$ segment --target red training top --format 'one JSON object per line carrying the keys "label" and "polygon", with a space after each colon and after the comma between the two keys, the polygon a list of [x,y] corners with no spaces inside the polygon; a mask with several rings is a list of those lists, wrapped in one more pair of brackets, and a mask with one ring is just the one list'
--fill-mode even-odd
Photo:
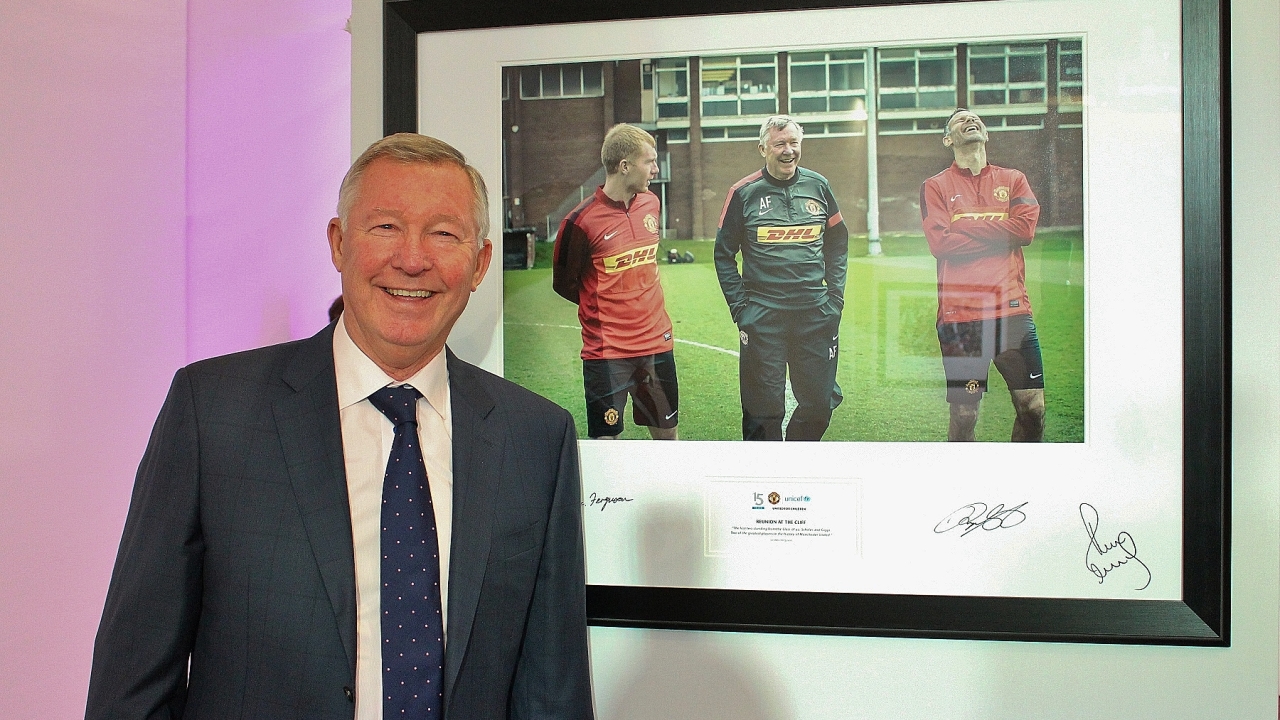
{"label": "red training top", "polygon": [[987,164],[977,176],[953,163],[948,169],[926,180],[922,186],[920,203],[923,227],[931,252],[937,260],[938,286],[938,322],[963,322],[1032,313],[1025,285],[1025,264],[1021,248],[1032,243],[1040,209],[1023,172]]}
{"label": "red training top", "polygon": [[629,207],[606,196],[601,186],[569,214],[560,226],[554,247],[553,288],[558,294],[579,305],[578,318],[582,328],[583,346],[581,356],[584,360],[636,357],[670,351],[673,347],[672,324],[667,314],[657,266],[660,202],[652,192],[644,191],[634,197]]}

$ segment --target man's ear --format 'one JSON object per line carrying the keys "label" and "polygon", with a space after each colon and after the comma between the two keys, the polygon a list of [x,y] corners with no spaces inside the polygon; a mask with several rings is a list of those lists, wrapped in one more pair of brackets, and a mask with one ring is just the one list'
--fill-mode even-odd
{"label": "man's ear", "polygon": [[331,252],[331,260],[335,268],[341,273],[342,267],[342,247],[343,233],[340,219],[335,217],[330,220],[327,230],[328,240]]}
{"label": "man's ear", "polygon": [[473,274],[472,291],[474,293],[485,276],[490,264],[492,252],[492,244],[489,239],[484,239],[477,255],[477,261],[475,270]]}

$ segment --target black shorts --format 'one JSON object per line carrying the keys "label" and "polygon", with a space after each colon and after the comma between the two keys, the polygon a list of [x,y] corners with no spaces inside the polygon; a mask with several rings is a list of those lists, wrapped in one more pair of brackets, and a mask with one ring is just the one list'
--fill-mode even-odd
{"label": "black shorts", "polygon": [[673,351],[631,358],[615,359],[583,360],[583,369],[588,425],[588,436],[594,438],[619,435],[624,428],[623,411],[629,394],[633,400],[633,420],[638,425],[668,429],[676,427],[678,423],[678,386]]}
{"label": "black shorts", "polygon": [[947,386],[947,402],[952,403],[977,403],[986,390],[990,364],[997,356],[1012,351],[1016,351],[1002,357],[997,367],[1011,390],[1044,388],[1043,360],[1034,322],[1029,314],[1021,314],[999,318],[957,323],[939,323],[937,328]]}

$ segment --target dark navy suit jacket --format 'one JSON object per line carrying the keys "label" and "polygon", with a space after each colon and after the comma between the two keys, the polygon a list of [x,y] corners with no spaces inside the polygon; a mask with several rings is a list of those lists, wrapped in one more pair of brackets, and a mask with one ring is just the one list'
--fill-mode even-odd
{"label": "dark navy suit jacket", "polygon": [[[95,646],[86,718],[350,719],[354,713],[356,607],[353,549],[332,347],[332,325],[312,338],[198,362],[177,372],[140,466]],[[591,718],[586,633],[579,472],[574,423],[564,409],[448,354],[453,430],[453,521],[445,679],[445,718]]]}

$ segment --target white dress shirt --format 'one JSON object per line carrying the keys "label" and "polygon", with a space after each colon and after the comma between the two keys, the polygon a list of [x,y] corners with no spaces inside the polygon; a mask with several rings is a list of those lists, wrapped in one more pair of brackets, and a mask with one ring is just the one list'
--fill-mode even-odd
{"label": "white dress shirt", "polygon": [[394,437],[394,425],[367,400],[368,396],[387,385],[410,384],[422,393],[417,409],[419,439],[423,450],[435,516],[441,569],[440,586],[446,629],[452,505],[452,431],[450,398],[445,351],[440,352],[427,366],[402,383],[396,382],[359,349],[345,330],[345,316],[339,320],[332,336],[347,484],[353,534],[357,616],[356,705],[355,720],[382,720],[382,678],[380,620],[381,555],[380,551],[382,484]]}

